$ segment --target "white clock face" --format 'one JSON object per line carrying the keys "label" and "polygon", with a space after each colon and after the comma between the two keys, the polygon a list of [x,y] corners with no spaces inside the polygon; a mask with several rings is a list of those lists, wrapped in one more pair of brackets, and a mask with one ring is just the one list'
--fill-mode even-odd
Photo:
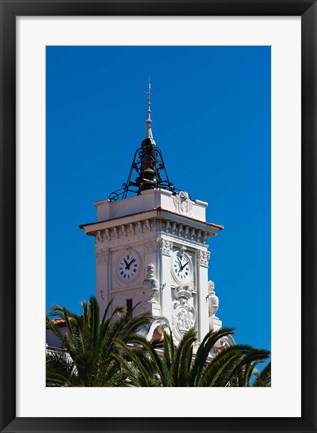
{"label": "white clock face", "polygon": [[127,282],[133,279],[137,274],[140,267],[140,264],[138,259],[137,256],[130,253],[127,253],[127,254],[121,257],[118,262],[118,275],[120,279],[126,282]]}
{"label": "white clock face", "polygon": [[181,251],[180,251],[173,253],[172,270],[173,274],[176,280],[180,282],[180,283],[184,283],[188,282],[192,279],[193,273],[193,268],[191,259],[188,254],[185,253]]}

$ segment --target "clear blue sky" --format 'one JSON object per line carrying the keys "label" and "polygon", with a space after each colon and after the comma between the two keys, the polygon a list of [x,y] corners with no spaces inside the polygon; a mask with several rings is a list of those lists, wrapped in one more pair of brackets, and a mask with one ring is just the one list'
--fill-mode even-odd
{"label": "clear blue sky", "polygon": [[54,302],[63,305],[76,312],[80,312],[80,301],[95,293],[95,270],[94,239],[85,235],[78,224],[96,221],[94,201],[105,199],[126,180],[135,150],[144,138],[145,128],[147,79],[151,75],[153,132],[157,145],[163,153],[169,177],[177,188],[188,191],[193,199],[208,201],[207,216],[209,222],[224,225],[225,229],[209,242],[212,256],[209,269],[209,278],[215,282],[220,304],[218,315],[224,326],[236,327],[235,341],[269,349],[271,342],[271,254],[270,197],[271,75],[271,47],[47,47],[47,193],[46,197],[47,259],[47,311]]}

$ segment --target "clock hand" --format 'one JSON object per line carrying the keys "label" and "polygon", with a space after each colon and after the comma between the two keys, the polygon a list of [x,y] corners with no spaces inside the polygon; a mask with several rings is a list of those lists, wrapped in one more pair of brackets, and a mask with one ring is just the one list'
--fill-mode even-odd
{"label": "clock hand", "polygon": [[135,262],[135,260],[137,259],[133,258],[128,265],[128,269],[130,269],[130,265],[134,262]]}
{"label": "clock hand", "polygon": [[124,261],[126,265],[125,269],[129,270],[132,263],[136,261],[136,259],[134,258],[128,263],[124,258]]}
{"label": "clock hand", "polygon": [[181,266],[181,270],[183,270],[188,263],[187,261],[185,264]]}

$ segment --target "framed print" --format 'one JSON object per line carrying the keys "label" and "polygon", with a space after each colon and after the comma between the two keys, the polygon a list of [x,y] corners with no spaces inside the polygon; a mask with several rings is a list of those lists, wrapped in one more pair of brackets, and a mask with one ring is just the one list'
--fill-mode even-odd
{"label": "framed print", "polygon": [[[316,5],[314,1],[178,2],[43,1],[39,2],[1,0],[1,310],[1,432],[38,431],[207,431],[315,432],[316,367],[315,278],[316,132]],[[123,305],[126,312],[150,313],[155,320],[142,329],[143,337],[132,335],[130,340],[115,339],[117,349],[109,374],[82,380],[80,365],[63,339],[68,316],[63,309],[50,310],[59,313],[44,326],[45,313],[53,304],[70,305],[78,324],[83,323],[92,304],[82,313],[79,301],[94,293],[102,310]],[[195,330],[196,351],[207,332],[224,332],[228,326],[238,327],[208,351],[205,367],[228,352],[245,357],[240,363],[223,365],[224,384],[209,372],[204,378],[185,380],[184,368],[196,360],[192,353],[174,363],[173,371],[180,367],[177,383],[159,370],[148,380],[142,362],[152,371],[151,355],[159,366],[169,342],[176,352],[192,326]],[[61,354],[72,372],[72,380],[46,367],[46,356]],[[261,382],[261,366],[256,360],[269,362],[272,357],[272,376]],[[209,264],[208,237],[212,239],[212,268]],[[138,362],[139,344],[149,352]],[[151,353],[152,342],[164,347]],[[246,366],[252,350],[254,365]],[[63,346],[59,347],[55,338],[60,336]]]}

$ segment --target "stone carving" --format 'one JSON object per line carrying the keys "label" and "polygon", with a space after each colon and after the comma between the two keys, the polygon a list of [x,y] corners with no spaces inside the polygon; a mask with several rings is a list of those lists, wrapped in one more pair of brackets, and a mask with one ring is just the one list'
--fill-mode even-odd
{"label": "stone carving", "polygon": [[191,239],[195,239],[196,233],[196,232],[195,228],[193,228],[192,227],[191,232],[190,236],[191,234]]}
{"label": "stone carving", "polygon": [[106,229],[105,232],[105,239],[108,241],[112,240],[111,239],[111,234],[109,229]]}
{"label": "stone carving", "polygon": [[174,294],[175,300],[173,301],[172,322],[172,328],[173,334],[176,340],[180,341],[183,336],[188,330],[194,326],[196,318],[196,313],[195,309],[193,305],[193,294],[195,293],[194,284],[190,283],[185,285],[177,286],[174,290]]}
{"label": "stone carving", "polygon": [[138,221],[135,226],[135,233],[137,234],[141,234],[142,232],[142,226],[140,221]]}
{"label": "stone carving", "polygon": [[116,245],[126,241],[123,240],[128,237],[132,239],[136,238],[140,239],[145,233],[156,233],[158,227],[167,234],[171,234],[189,242],[193,241],[202,244],[207,244],[207,232],[173,221],[168,220],[164,221],[153,220],[147,219],[149,220],[139,221],[102,230],[96,231],[96,242],[110,242]]}
{"label": "stone carving", "polygon": [[143,232],[147,232],[151,231],[151,227],[150,222],[149,220],[145,220],[143,226]]}
{"label": "stone carving", "polygon": [[144,283],[145,289],[147,289],[148,290],[150,299],[149,300],[150,303],[157,303],[157,294],[159,291],[159,283],[157,279],[155,277],[155,269],[154,264],[150,263],[147,268],[146,279],[145,277]]}
{"label": "stone carving", "polygon": [[177,230],[178,226],[176,222],[173,222],[172,226],[171,231],[173,234],[177,235]]}
{"label": "stone carving", "polygon": [[163,255],[165,255],[170,256],[172,251],[171,252],[173,244],[172,241],[162,238],[160,241],[160,247]]}
{"label": "stone carving", "polygon": [[189,237],[189,226],[186,226],[184,232],[184,237],[187,238]]}
{"label": "stone carving", "polygon": [[216,296],[215,291],[215,285],[213,281],[209,281],[208,284],[208,297],[207,295],[208,302],[208,306],[209,316],[214,316],[216,313],[219,307],[219,298]]}
{"label": "stone carving", "polygon": [[208,251],[203,250],[199,250],[198,253],[198,263],[201,265],[199,266],[208,267],[208,263],[210,258],[210,252]]}
{"label": "stone carving", "polygon": [[169,220],[167,220],[166,225],[165,231],[168,233],[172,232],[171,231],[171,225]]}
{"label": "stone carving", "polygon": [[179,286],[176,286],[174,290],[174,294],[175,298],[179,299],[183,298],[190,299],[196,292],[193,281],[188,284],[183,285]]}
{"label": "stone carving", "polygon": [[208,233],[204,231],[185,225],[172,221],[167,220],[166,223],[162,223],[161,229],[166,232],[165,233],[174,235],[184,240],[193,241],[197,242],[201,244],[207,244]]}
{"label": "stone carving", "polygon": [[172,325],[173,336],[179,341],[181,340],[183,336],[188,330],[194,326],[196,317],[196,313],[194,308],[188,301],[185,297],[181,297],[180,299],[173,302]]}
{"label": "stone carving", "polygon": [[187,192],[181,191],[180,193],[176,194],[173,198],[175,209],[176,212],[181,214],[190,215],[192,211],[192,203]]}
{"label": "stone carving", "polygon": [[103,238],[103,233],[99,230],[98,229],[96,236],[96,241],[98,242],[102,242]]}
{"label": "stone carving", "polygon": [[211,329],[215,331],[219,330],[222,326],[222,322],[221,321],[216,315],[217,311],[219,307],[219,298],[216,296],[214,288],[215,288],[215,285],[213,281],[209,281],[208,284],[208,294],[206,298],[208,302],[209,325],[209,327],[210,331]]}

